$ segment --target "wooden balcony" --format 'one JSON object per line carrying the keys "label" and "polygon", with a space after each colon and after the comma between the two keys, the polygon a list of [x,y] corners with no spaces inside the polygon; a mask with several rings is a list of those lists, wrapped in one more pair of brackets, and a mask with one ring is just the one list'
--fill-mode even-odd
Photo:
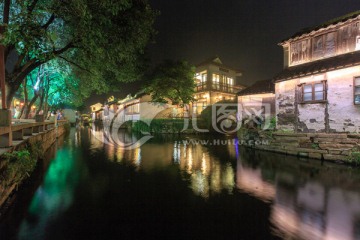
{"label": "wooden balcony", "polygon": [[209,91],[215,91],[227,93],[235,94],[241,90],[243,89],[239,86],[236,86],[224,84],[211,84],[210,86],[208,85],[202,84],[204,85],[198,85],[195,90],[196,92]]}

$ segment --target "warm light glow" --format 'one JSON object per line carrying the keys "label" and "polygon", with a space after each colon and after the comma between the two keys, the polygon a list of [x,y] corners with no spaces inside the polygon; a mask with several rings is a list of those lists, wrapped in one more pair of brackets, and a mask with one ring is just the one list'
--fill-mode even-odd
{"label": "warm light glow", "polygon": [[22,106],[25,104],[22,102],[19,104]]}
{"label": "warm light glow", "polygon": [[266,93],[264,94],[257,94],[245,96],[240,96],[238,97],[238,101],[241,103],[261,103],[263,98],[270,98],[275,96],[275,94],[271,93]]}
{"label": "warm light glow", "polygon": [[236,174],[236,186],[240,189],[256,197],[265,201],[268,201],[273,200],[276,194],[275,187],[271,184],[267,182],[262,179],[261,170],[258,169],[256,170],[249,168],[243,168],[242,165],[241,161],[238,161],[237,169]]}
{"label": "warm light glow", "polygon": [[343,78],[344,76],[357,75],[358,75],[360,69],[358,68],[360,67],[350,67],[352,68],[347,68],[339,70],[331,71],[330,70],[327,74],[327,78],[323,78],[329,80],[329,79],[342,77]]}
{"label": "warm light glow", "polygon": [[207,169],[206,158],[205,153],[203,153],[201,161],[201,170],[203,174],[207,174],[207,170],[209,169]]}

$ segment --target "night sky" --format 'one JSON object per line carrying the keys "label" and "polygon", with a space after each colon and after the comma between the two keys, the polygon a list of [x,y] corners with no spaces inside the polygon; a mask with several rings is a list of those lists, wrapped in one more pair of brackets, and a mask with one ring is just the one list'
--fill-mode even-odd
{"label": "night sky", "polygon": [[224,64],[244,72],[239,82],[248,85],[258,80],[271,78],[282,69],[283,63],[282,48],[277,45],[280,41],[292,35],[301,29],[318,25],[329,20],[360,9],[360,0],[355,0],[234,0],[149,0],[152,7],[162,12],[155,25],[157,32],[156,43],[150,46],[150,57],[155,65],[163,59],[184,59],[195,65],[215,55],[219,56]]}
{"label": "night sky", "polygon": [[[271,78],[282,70],[283,62],[282,48],[277,45],[280,41],[291,36],[295,33],[304,28],[315,26],[332,19],[360,9],[360,0],[354,0],[233,0],[149,0],[151,6],[161,12],[156,21],[155,28],[158,33],[155,37],[155,43],[149,45],[148,52],[152,67],[165,59],[186,60],[195,65],[213,56],[219,56],[224,64],[241,71],[243,75],[237,83],[249,85],[259,80]],[[92,96],[86,103],[87,107],[97,102],[104,102],[108,96],[113,95],[119,98],[123,98],[129,93],[134,93],[142,86],[142,81],[124,85],[118,92]]]}

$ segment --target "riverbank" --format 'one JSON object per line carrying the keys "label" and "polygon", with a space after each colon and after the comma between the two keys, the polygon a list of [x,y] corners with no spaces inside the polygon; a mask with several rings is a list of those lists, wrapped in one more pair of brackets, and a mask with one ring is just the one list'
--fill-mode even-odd
{"label": "riverbank", "polygon": [[13,146],[5,149],[3,147],[0,157],[0,175],[1,179],[0,186],[0,214],[4,212],[11,201],[12,196],[15,195],[18,189],[26,179],[30,177],[38,163],[43,157],[45,152],[53,145],[58,137],[64,135],[68,131],[69,127],[67,123],[62,123],[56,128],[54,128],[37,133],[33,133],[32,135],[21,141],[16,141]]}
{"label": "riverbank", "polygon": [[292,133],[268,131],[261,131],[245,129],[241,129],[238,133],[239,140],[243,139],[248,140],[252,140],[252,144],[246,146],[256,149],[303,157],[336,162],[341,163],[346,163],[354,165],[360,165],[360,134],[340,133]]}

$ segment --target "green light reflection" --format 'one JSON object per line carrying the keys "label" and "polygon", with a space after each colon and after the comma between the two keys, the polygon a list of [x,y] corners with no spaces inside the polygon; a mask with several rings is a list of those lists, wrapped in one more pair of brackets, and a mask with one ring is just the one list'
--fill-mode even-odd
{"label": "green light reflection", "polygon": [[53,220],[71,206],[74,197],[74,193],[79,181],[81,173],[80,169],[84,169],[81,165],[82,162],[80,156],[70,148],[65,148],[58,151],[56,157],[52,161],[46,174],[42,185],[36,190],[28,211],[28,216],[23,221],[19,230],[19,239],[43,239],[46,227]]}

